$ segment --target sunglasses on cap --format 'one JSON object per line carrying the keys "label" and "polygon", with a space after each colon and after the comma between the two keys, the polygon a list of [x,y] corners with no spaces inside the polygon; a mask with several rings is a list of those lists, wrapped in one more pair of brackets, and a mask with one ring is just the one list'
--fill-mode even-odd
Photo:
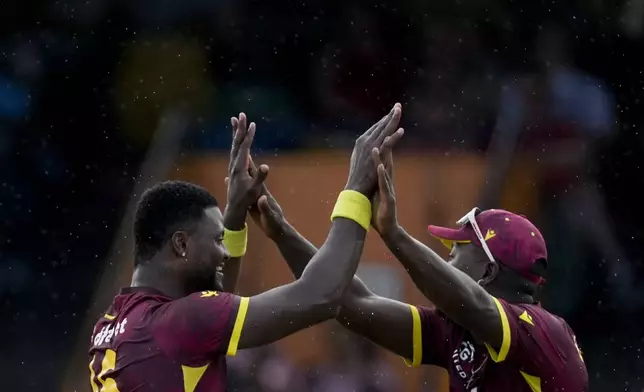
{"label": "sunglasses on cap", "polygon": [[467,214],[457,221],[457,224],[464,226],[470,224],[482,247],[489,259],[493,263],[497,263],[489,248],[477,222],[475,217],[482,211],[477,207],[472,208]]}

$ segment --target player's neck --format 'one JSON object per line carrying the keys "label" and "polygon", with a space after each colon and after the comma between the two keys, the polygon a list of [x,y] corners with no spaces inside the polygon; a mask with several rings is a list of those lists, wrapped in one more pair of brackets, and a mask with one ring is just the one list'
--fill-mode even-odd
{"label": "player's neck", "polygon": [[533,296],[528,294],[519,292],[515,290],[513,291],[501,288],[494,286],[490,286],[485,289],[496,298],[500,298],[510,303],[517,304],[532,304],[536,303],[536,302]]}
{"label": "player's neck", "polygon": [[160,266],[154,265],[157,263],[151,263],[136,267],[133,273],[131,284],[132,287],[150,287],[155,289],[172,298],[180,298],[187,295],[182,284],[178,280],[175,274]]}

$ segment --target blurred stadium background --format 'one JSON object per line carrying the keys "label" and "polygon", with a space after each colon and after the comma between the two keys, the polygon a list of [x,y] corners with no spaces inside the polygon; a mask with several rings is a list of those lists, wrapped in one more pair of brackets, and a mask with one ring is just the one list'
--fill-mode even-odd
{"label": "blurred stadium background", "polygon": [[[259,125],[255,145],[257,160],[272,166],[268,184],[297,228],[319,245],[326,234],[331,205],[344,180],[352,140],[395,102],[403,102],[406,135],[396,157],[397,189],[401,205],[401,221],[417,238],[439,247],[424,231],[427,223],[451,224],[476,204],[482,207],[499,206],[526,214],[541,227],[549,244],[551,272],[542,298],[546,307],[566,318],[577,333],[588,366],[592,391],[644,391],[644,313],[642,196],[644,64],[642,58],[644,1],[537,1],[479,0],[359,2],[212,0],[155,1],[147,0],[34,0],[3,2],[0,11],[0,291],[1,307],[0,384],[3,391],[88,390],[86,354],[91,325],[119,287],[128,284],[131,270],[129,228],[132,203],[143,188],[157,180],[172,178],[198,182],[224,201],[223,181],[230,138],[229,118],[242,110]],[[230,391],[303,391],[320,392],[433,391],[441,372],[431,368],[409,369],[399,360],[328,322],[266,348],[245,351],[229,361]],[[380,294],[420,304],[427,303],[376,237],[370,236],[359,274]],[[245,259],[241,293],[253,294],[292,279],[274,247],[251,227],[249,255]]]}

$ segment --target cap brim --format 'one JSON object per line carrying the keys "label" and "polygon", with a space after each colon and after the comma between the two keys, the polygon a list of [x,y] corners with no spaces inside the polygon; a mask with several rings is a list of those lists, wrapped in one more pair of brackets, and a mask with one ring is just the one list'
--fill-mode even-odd
{"label": "cap brim", "polygon": [[455,243],[470,243],[471,241],[470,233],[466,229],[465,227],[458,229],[447,228],[433,225],[429,225],[428,230],[429,234],[440,240],[445,246],[451,249]]}

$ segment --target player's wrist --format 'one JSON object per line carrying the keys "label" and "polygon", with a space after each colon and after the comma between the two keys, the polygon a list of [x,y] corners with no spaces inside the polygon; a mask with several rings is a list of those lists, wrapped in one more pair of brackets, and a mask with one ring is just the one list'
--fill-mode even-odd
{"label": "player's wrist", "polygon": [[347,183],[344,189],[344,190],[348,190],[353,191],[360,193],[366,197],[371,199],[372,194],[373,186],[368,186],[361,181],[353,181],[350,179]]}
{"label": "player's wrist", "polygon": [[397,221],[391,222],[393,223],[383,225],[379,228],[378,232],[382,239],[387,243],[391,243],[396,241],[401,236],[404,231],[402,227],[398,223]]}
{"label": "player's wrist", "polygon": [[232,230],[224,227],[224,236],[223,243],[232,258],[239,258],[244,256],[246,252],[247,246],[247,235],[248,229],[246,223],[241,230]]}
{"label": "player's wrist", "polygon": [[278,245],[290,241],[294,238],[298,238],[298,233],[294,227],[283,218],[276,226],[269,236],[270,239]]}
{"label": "player's wrist", "polygon": [[223,220],[224,228],[233,231],[238,231],[243,230],[246,225],[246,216],[247,212],[246,209],[235,207],[228,204],[224,212]]}
{"label": "player's wrist", "polygon": [[284,217],[278,217],[273,223],[271,229],[266,235],[273,241],[277,243],[283,238],[291,235],[295,230],[285,219]]}
{"label": "player's wrist", "polygon": [[338,218],[342,218],[352,220],[360,225],[367,231],[369,230],[372,216],[372,209],[371,200],[363,193],[354,189],[346,189],[339,194],[339,195],[331,215],[331,220]]}

